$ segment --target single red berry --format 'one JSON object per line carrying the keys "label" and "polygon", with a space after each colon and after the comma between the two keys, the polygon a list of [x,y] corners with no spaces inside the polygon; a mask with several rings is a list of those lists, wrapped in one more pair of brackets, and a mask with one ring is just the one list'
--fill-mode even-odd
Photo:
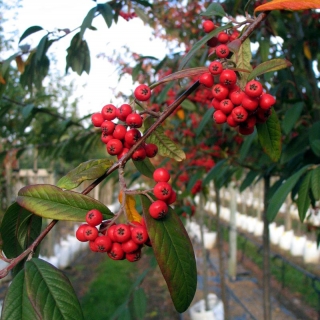
{"label": "single red berry", "polygon": [[220,103],[221,101],[215,98],[213,98],[211,104],[215,109],[215,110],[219,110],[220,108]]}
{"label": "single red berry", "polygon": [[115,130],[115,125],[112,121],[106,120],[101,124],[101,126],[102,132],[108,135],[109,135],[113,134],[114,128]]}
{"label": "single red berry", "polygon": [[112,245],[110,252],[108,252],[108,255],[111,259],[116,260],[121,260],[125,258],[125,254],[122,248],[120,243],[114,242]]}
{"label": "single red berry", "polygon": [[226,44],[229,40],[229,36],[228,34],[224,32],[220,32],[217,37],[219,42],[222,44]]}
{"label": "single red berry", "polygon": [[103,220],[103,216],[101,212],[100,211],[96,209],[91,209],[93,210],[89,210],[86,215],[86,222],[91,226],[96,226],[100,224],[101,224],[102,220]]}
{"label": "single red berry", "polygon": [[111,225],[107,230],[106,235],[108,235],[108,236],[111,240],[112,242],[116,242],[116,239],[114,235],[114,232],[117,225],[115,224],[113,225]]}
{"label": "single red berry", "polygon": [[259,81],[253,80],[252,80],[248,82],[245,87],[245,93],[250,97],[255,98],[259,97],[262,93],[263,89],[262,85]]}
{"label": "single red berry", "polygon": [[157,168],[153,173],[153,179],[157,182],[168,182],[170,179],[170,174],[168,170],[164,168]]}
{"label": "single red berry", "polygon": [[275,104],[276,100],[273,96],[267,93],[263,93],[260,98],[259,103],[260,108],[265,110],[269,109]]}
{"label": "single red berry", "polygon": [[132,113],[132,107],[128,104],[122,104],[116,111],[116,115],[119,120],[124,121],[125,121],[127,116]]}
{"label": "single red berry", "polygon": [[176,200],[177,198],[177,193],[173,190],[172,189],[171,196],[166,200],[164,201],[169,205],[173,204]]}
{"label": "single red berry", "polygon": [[97,246],[95,242],[96,241],[89,241],[89,246],[90,250],[94,252],[98,252],[99,251]]}
{"label": "single red berry", "polygon": [[96,127],[100,127],[102,123],[103,123],[105,119],[103,117],[101,113],[93,113],[91,117],[91,121],[94,126]]}
{"label": "single red berry", "polygon": [[149,210],[149,214],[155,219],[160,219],[166,216],[168,212],[168,207],[166,203],[164,201],[160,200],[156,200],[150,205]]}
{"label": "single red berry", "polygon": [[141,132],[138,130],[134,128],[129,130],[128,130],[125,135],[125,141],[130,147],[134,145],[140,138],[141,136]]}
{"label": "single red berry", "polygon": [[203,73],[199,78],[199,82],[205,86],[205,87],[210,88],[214,85],[214,80],[212,74],[208,72],[209,73]]}
{"label": "single red berry", "polygon": [[94,227],[89,225],[88,224],[84,230],[84,237],[89,241],[94,241],[98,236],[98,230]]}
{"label": "single red berry", "polygon": [[106,120],[110,120],[110,121],[115,119],[116,117],[116,112],[117,108],[113,105],[111,104],[107,104],[102,108],[101,113],[104,119]]}
{"label": "single red berry", "polygon": [[113,137],[116,139],[121,140],[123,140],[127,131],[127,129],[124,125],[120,124],[117,124],[114,129],[113,133]]}
{"label": "single red berry", "polygon": [[248,116],[248,113],[242,106],[238,106],[233,109],[231,114],[235,121],[238,122],[242,122],[246,121],[246,120]]}
{"label": "single red berry", "polygon": [[235,121],[232,115],[233,114],[229,114],[226,121],[227,121],[227,122],[230,127],[236,127],[240,124],[236,121]]}
{"label": "single red berry", "polygon": [[229,36],[229,41],[232,41],[238,38],[240,34],[238,30],[233,30],[232,34]]}
{"label": "single red berry", "polygon": [[151,95],[151,91],[149,87],[146,85],[142,84],[135,88],[134,94],[135,98],[140,101],[146,101],[150,99]]}
{"label": "single red berry", "polygon": [[235,71],[228,69],[226,69],[221,72],[219,80],[220,84],[228,88],[232,88],[236,83],[237,79],[237,75],[236,75]]}
{"label": "single red berry", "polygon": [[132,113],[128,115],[125,121],[126,121],[126,124],[132,128],[140,128],[142,125],[143,120],[142,119],[141,115],[140,115],[136,113]]}
{"label": "single red berry", "polygon": [[129,148],[124,147],[122,151],[122,152],[117,155],[117,159],[121,159],[124,155],[128,153],[129,149]]}
{"label": "single red berry", "polygon": [[96,238],[95,241],[94,241],[98,250],[98,252],[109,252],[111,250],[112,246],[112,242],[110,238],[108,236],[104,235]]}
{"label": "single red berry", "polygon": [[147,230],[144,226],[140,225],[142,226],[133,227],[131,231],[131,237],[133,241],[140,245],[144,244],[148,239],[148,237],[149,239]]}
{"label": "single red berry", "polygon": [[240,105],[242,102],[243,98],[245,95],[245,93],[240,89],[238,90],[233,90],[229,95],[230,100],[231,100],[234,105]]}
{"label": "single red berry", "polygon": [[102,131],[101,140],[104,144],[107,144],[110,140],[114,138],[112,134],[110,134],[110,135],[103,132]]}
{"label": "single red berry", "polygon": [[228,47],[226,46],[228,45],[222,44],[216,47],[216,54],[218,58],[225,58],[229,55],[229,51],[230,52]]}
{"label": "single red berry", "polygon": [[216,75],[220,75],[223,70],[223,64],[222,66],[221,62],[217,61],[212,61],[209,66],[210,67],[208,67],[211,74]]}
{"label": "single red berry", "polygon": [[267,120],[270,116],[272,112],[272,109],[271,108],[267,109],[258,108],[258,109],[255,115],[256,115],[257,119],[257,122],[262,123],[266,122]]}
{"label": "single red berry", "polygon": [[117,139],[112,139],[106,144],[107,152],[111,155],[116,155],[120,154],[123,150],[123,145],[121,141]]}
{"label": "single red berry", "polygon": [[216,84],[212,89],[212,93],[213,97],[220,101],[227,98],[229,92],[228,88],[220,84]]}
{"label": "single red berry", "polygon": [[211,47],[212,48],[216,47],[217,46],[219,42],[217,38],[218,37],[213,36],[215,37],[213,37],[207,41],[207,46]]}
{"label": "single red berry", "polygon": [[126,253],[130,253],[135,251],[139,249],[139,244],[138,244],[131,239],[129,239],[129,240],[121,244],[122,248],[122,250]]}
{"label": "single red berry", "polygon": [[220,110],[216,110],[213,114],[213,118],[215,122],[215,123],[220,124],[222,124],[226,122],[227,121],[227,117],[225,113],[224,113]]}
{"label": "single red berry", "polygon": [[254,127],[256,125],[257,119],[256,121],[256,116],[254,115],[250,115],[245,122],[241,123],[241,127],[250,128]]}
{"label": "single red berry", "polygon": [[144,147],[142,146],[141,146],[137,148],[132,155],[132,159],[135,161],[141,161],[145,159],[146,157],[146,152]]}
{"label": "single red berry", "polygon": [[225,99],[220,102],[220,107],[219,111],[220,110],[227,115],[230,114],[234,107],[233,103],[229,99]]}
{"label": "single red berry", "polygon": [[165,200],[171,197],[172,188],[170,184],[166,182],[159,182],[154,186],[153,190],[155,197],[160,200]]}
{"label": "single red berry", "polygon": [[86,242],[88,241],[84,234],[85,229],[87,225],[88,224],[82,224],[84,225],[80,225],[76,232],[76,238],[81,242]]}
{"label": "single red berry", "polygon": [[156,156],[158,152],[158,148],[157,145],[156,145],[152,143],[148,143],[150,144],[145,144],[144,149],[145,147],[146,155],[148,158],[152,158]]}
{"label": "single red berry", "polygon": [[214,23],[210,20],[206,20],[202,22],[202,26],[204,31],[206,32],[204,33],[209,33],[215,29],[215,27]]}
{"label": "single red berry", "polygon": [[135,262],[139,260],[140,260],[141,256],[141,250],[139,247],[139,249],[131,253],[127,253],[126,255],[126,259],[130,262]]}
{"label": "single red berry", "polygon": [[250,97],[246,94],[245,94],[242,100],[242,107],[246,109],[248,111],[254,111],[258,108],[259,102],[260,101],[256,98]]}
{"label": "single red berry", "polygon": [[125,224],[118,224],[114,229],[114,233],[113,235],[116,241],[120,243],[122,243],[128,241],[131,237],[131,231],[129,226]]}
{"label": "single red berry", "polygon": [[240,134],[245,135],[249,135],[253,133],[254,131],[254,127],[248,128],[240,125],[238,131]]}

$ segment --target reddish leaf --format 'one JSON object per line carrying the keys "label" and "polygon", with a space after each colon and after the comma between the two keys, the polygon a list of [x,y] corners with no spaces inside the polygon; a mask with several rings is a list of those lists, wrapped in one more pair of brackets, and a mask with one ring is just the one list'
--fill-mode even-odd
{"label": "reddish leaf", "polygon": [[274,0],[267,3],[261,5],[256,8],[255,11],[262,11],[281,10],[285,10],[296,11],[310,9],[316,9],[320,8],[320,0],[306,0],[302,1],[284,0]]}

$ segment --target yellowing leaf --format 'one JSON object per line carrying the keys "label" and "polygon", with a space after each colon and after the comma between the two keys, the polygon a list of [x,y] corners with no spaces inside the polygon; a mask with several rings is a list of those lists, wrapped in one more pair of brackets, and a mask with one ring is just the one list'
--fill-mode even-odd
{"label": "yellowing leaf", "polygon": [[[125,200],[126,201],[125,208],[127,217],[130,222],[135,222],[133,221],[140,222],[142,218],[138,211],[135,209],[136,202],[133,196],[129,195],[126,195]],[[121,191],[118,198],[120,203],[122,204],[123,196],[123,195],[122,191]]]}
{"label": "yellowing leaf", "polygon": [[1,74],[0,75],[0,84],[1,84],[5,85],[6,83],[5,79],[3,78]]}
{"label": "yellowing leaf", "polygon": [[305,57],[309,60],[313,59],[312,58],[312,57],[309,45],[307,41],[306,40],[303,44],[303,49]]}
{"label": "yellowing leaf", "polygon": [[281,10],[298,11],[298,10],[315,9],[320,8],[320,0],[306,0],[302,1],[286,0],[274,0],[267,3],[261,5],[256,8],[255,11],[264,11]]}
{"label": "yellowing leaf", "polygon": [[178,117],[180,120],[184,120],[185,116],[184,110],[181,109],[176,112],[176,113]]}
{"label": "yellowing leaf", "polygon": [[21,73],[23,73],[25,69],[25,66],[24,61],[23,61],[21,56],[17,56],[15,60],[16,60],[18,71]]}

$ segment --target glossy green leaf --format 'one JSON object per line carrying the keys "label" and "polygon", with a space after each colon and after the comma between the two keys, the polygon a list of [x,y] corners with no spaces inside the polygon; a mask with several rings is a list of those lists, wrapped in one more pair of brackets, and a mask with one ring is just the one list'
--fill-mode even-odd
{"label": "glossy green leaf", "polygon": [[34,26],[30,27],[24,32],[20,38],[18,43],[19,43],[23,40],[30,35],[39,31],[43,30],[43,28],[39,26]]}
{"label": "glossy green leaf", "polygon": [[259,174],[259,172],[257,171],[249,171],[246,176],[245,178],[242,182],[239,189],[240,191],[241,192],[245,190],[248,187],[252,185],[255,179]]}
{"label": "glossy green leaf", "polygon": [[318,165],[318,167],[313,170],[312,169],[311,184],[311,189],[314,199],[318,201],[319,199],[320,201],[320,168]]}
{"label": "glossy green leaf", "polygon": [[204,115],[203,116],[201,121],[195,131],[196,135],[197,136],[201,135],[200,134],[203,130],[206,125],[211,119],[212,122],[212,116],[215,110],[214,108],[208,108]]}
{"label": "glossy green leaf", "polygon": [[113,12],[111,6],[107,3],[102,3],[97,5],[97,9],[101,14],[105,21],[109,29],[111,27],[113,18]]}
{"label": "glossy green leaf", "polygon": [[303,222],[306,216],[307,211],[310,205],[309,191],[310,187],[311,177],[311,171],[309,171],[304,177],[299,189],[298,194],[297,204],[300,221]]}
{"label": "glossy green leaf", "polygon": [[146,158],[142,161],[133,161],[134,164],[137,170],[143,175],[149,178],[153,179],[153,173],[155,169],[153,165],[149,159],[147,158]]}
{"label": "glossy green leaf", "polygon": [[279,58],[277,59],[273,59],[262,63],[254,68],[248,77],[248,81],[254,79],[259,76],[266,73],[271,72],[272,72],[286,68],[291,66],[292,64],[288,60]]}
{"label": "glossy green leaf", "polygon": [[57,186],[60,188],[69,190],[77,187],[84,181],[97,179],[101,176],[112,166],[113,162],[108,159],[92,159],[94,160],[89,160],[81,164],[74,169],[70,171],[67,175],[63,177],[58,181]]}
{"label": "glossy green leaf", "polygon": [[267,38],[259,39],[259,51],[261,58],[262,62],[268,61],[269,60],[270,48],[270,41],[269,37],[265,37]]}
{"label": "glossy green leaf", "polygon": [[270,158],[274,162],[278,161],[281,155],[281,134],[280,123],[276,113],[273,109],[271,115],[266,122],[262,124],[258,124],[257,127],[259,141],[263,150]]}
{"label": "glossy green leaf", "polygon": [[298,102],[294,104],[286,111],[283,121],[281,123],[282,129],[283,131],[286,135],[290,133],[299,119],[304,106],[304,103],[302,102]]}
{"label": "glossy green leaf", "polygon": [[32,259],[25,264],[25,280],[24,282],[27,289],[29,299],[36,313],[39,314],[41,319],[60,320],[79,320],[84,319],[81,307],[74,290],[69,280],[64,273],[50,264],[40,259]]}
{"label": "glossy green leaf", "polygon": [[200,14],[200,15],[208,17],[216,16],[220,16],[222,17],[226,16],[226,14],[221,4],[217,3],[211,3],[207,8],[205,12],[201,13]]}
{"label": "glossy green leaf", "polygon": [[28,294],[25,283],[25,275],[24,270],[21,270],[13,280],[10,285],[6,294],[2,309],[1,320],[42,320],[41,315],[37,314],[32,305],[28,297]]}
{"label": "glossy green leaf", "polygon": [[156,220],[149,215],[148,210],[151,204],[150,200],[146,196],[141,196],[142,208],[153,250],[159,266],[169,289],[174,306],[179,313],[184,312],[190,305],[194,297],[197,285],[197,273],[195,257],[192,245],[185,229],[179,218],[174,211],[170,207],[168,215],[164,219]]}
{"label": "glossy green leaf", "polygon": [[316,121],[309,130],[309,138],[310,146],[312,150],[316,155],[320,157],[320,121]]}
{"label": "glossy green leaf", "polygon": [[182,108],[186,110],[193,111],[195,111],[197,108],[195,104],[191,101],[189,99],[185,99],[181,104]]}
{"label": "glossy green leaf", "polygon": [[203,37],[201,40],[194,44],[190,51],[187,54],[182,60],[179,66],[179,70],[182,70],[188,63],[198,50],[200,50],[204,44],[213,37],[219,34],[220,32],[230,28],[233,25],[230,23],[226,24],[226,25],[215,29]]}
{"label": "glossy green leaf", "polygon": [[83,21],[81,26],[80,31],[79,41],[81,41],[85,32],[86,29],[91,27],[93,19],[95,16],[96,10],[97,12],[97,7],[93,7],[95,8],[90,9]]}
{"label": "glossy green leaf", "polygon": [[157,145],[158,147],[158,154],[162,156],[171,158],[176,160],[177,161],[181,161],[186,159],[186,156],[183,150],[179,147],[169,138],[164,134],[164,130],[162,126],[159,127],[158,126],[148,139],[147,137],[147,143],[152,143]]}
{"label": "glossy green leaf", "polygon": [[308,165],[309,166],[305,166],[298,171],[287,179],[285,182],[281,184],[279,188],[275,191],[273,195],[269,201],[266,214],[267,218],[270,222],[273,221],[277,214],[282,204],[283,204],[289,193],[293,188],[296,184],[302,175],[307,171],[310,166]]}
{"label": "glossy green leaf", "polygon": [[205,185],[209,183],[209,182],[218,178],[222,171],[221,170],[224,166],[227,161],[228,160],[224,159],[216,163],[214,167],[212,167],[210,171],[207,174],[203,180],[202,184]]}
{"label": "glossy green leaf", "polygon": [[20,206],[15,202],[9,207],[5,213],[0,226],[1,238],[3,242],[2,250],[3,250],[7,258],[14,258],[20,254],[37,238],[41,231],[42,218],[33,214],[29,211],[25,209]]}
{"label": "glossy green leaf", "polygon": [[105,218],[109,218],[113,216],[109,209],[100,202],[86,195],[84,195],[70,191],[64,191],[56,186],[43,184],[27,186],[19,190],[17,199],[17,203],[21,206],[39,216],[50,219],[77,221],[85,221],[86,212],[92,209],[97,209],[101,211]]}
{"label": "glossy green leaf", "polygon": [[257,130],[256,132],[256,130],[248,137],[246,137],[246,138],[242,145],[240,149],[239,156],[239,162],[240,162],[244,161],[247,156],[248,153],[253,142],[256,137]]}
{"label": "glossy green leaf", "polygon": [[37,47],[36,54],[36,60],[39,61],[41,60],[43,56],[46,52],[46,44],[48,39],[48,35],[45,35],[40,41]]}

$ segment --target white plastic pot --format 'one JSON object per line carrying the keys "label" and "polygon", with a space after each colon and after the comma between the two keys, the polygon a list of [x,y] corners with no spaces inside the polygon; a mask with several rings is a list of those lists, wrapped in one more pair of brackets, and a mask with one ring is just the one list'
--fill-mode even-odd
{"label": "white plastic pot", "polygon": [[304,236],[300,237],[298,236],[294,236],[292,240],[290,252],[291,252],[291,255],[296,256],[303,256],[304,251],[306,244],[306,237]]}
{"label": "white plastic pot", "polygon": [[215,232],[207,232],[203,234],[204,238],[204,247],[209,250],[213,248],[216,242],[217,237],[217,233]]}
{"label": "white plastic pot", "polygon": [[279,245],[281,249],[286,250],[290,250],[292,242],[294,235],[293,230],[288,230],[290,231],[285,231],[282,235],[279,241]]}
{"label": "white plastic pot", "polygon": [[204,299],[201,300],[192,305],[189,309],[190,316],[191,320],[224,320],[224,313],[223,304],[221,300],[214,294],[209,292],[208,297],[209,310],[205,310],[205,303]]}

